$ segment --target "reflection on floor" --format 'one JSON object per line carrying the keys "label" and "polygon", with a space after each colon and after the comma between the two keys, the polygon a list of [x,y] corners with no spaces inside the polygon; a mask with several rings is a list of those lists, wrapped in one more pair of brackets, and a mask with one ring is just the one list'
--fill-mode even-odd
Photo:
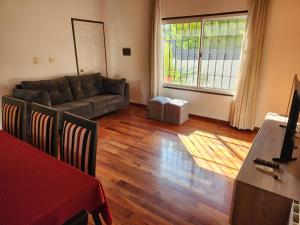
{"label": "reflection on floor", "polygon": [[169,125],[148,119],[146,108],[138,106],[130,106],[129,108],[111,114],[99,119],[99,137],[96,172],[104,187],[113,213],[114,224],[130,225],[141,224],[169,225],[174,224],[183,225],[194,224],[199,225],[228,224],[228,216],[231,203],[233,184],[233,179],[236,175],[256,133],[240,132],[223,123],[213,122],[208,120],[192,118],[181,126]]}

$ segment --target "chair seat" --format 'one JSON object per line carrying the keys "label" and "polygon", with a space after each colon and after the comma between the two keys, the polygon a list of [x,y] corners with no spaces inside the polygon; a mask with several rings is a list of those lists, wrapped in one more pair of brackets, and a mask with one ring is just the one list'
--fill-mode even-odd
{"label": "chair seat", "polygon": [[71,101],[73,102],[68,102],[52,106],[54,108],[60,112],[64,111],[72,113],[76,115],[82,116],[92,114],[92,104],[87,102],[77,101]]}
{"label": "chair seat", "polygon": [[93,110],[96,110],[105,107],[109,105],[121,103],[122,101],[122,97],[119,95],[99,95],[95,96],[86,98],[80,100],[81,102],[90,103],[92,104]]}

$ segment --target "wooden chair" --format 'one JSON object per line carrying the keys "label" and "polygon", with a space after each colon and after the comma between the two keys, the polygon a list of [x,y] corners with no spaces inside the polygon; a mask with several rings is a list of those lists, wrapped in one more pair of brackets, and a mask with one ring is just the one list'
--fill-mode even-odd
{"label": "wooden chair", "polygon": [[43,151],[48,154],[57,158],[58,154],[57,146],[57,142],[59,121],[59,114],[57,110],[35,103],[30,104],[31,111],[30,126],[30,143],[35,147]]}
{"label": "wooden chair", "polygon": [[2,99],[2,127],[4,131],[17,138],[25,141],[26,139],[26,111],[27,103],[24,101],[7,96],[3,96]]}
{"label": "wooden chair", "polygon": [[62,117],[62,132],[60,150],[60,156],[61,160],[87,173],[92,176],[95,176],[96,159],[97,143],[97,123],[93,121],[65,112],[63,112]]}
{"label": "wooden chair", "polygon": [[76,214],[64,223],[62,224],[65,225],[87,225],[88,223],[88,215],[87,211],[84,210],[80,211],[80,212]]}

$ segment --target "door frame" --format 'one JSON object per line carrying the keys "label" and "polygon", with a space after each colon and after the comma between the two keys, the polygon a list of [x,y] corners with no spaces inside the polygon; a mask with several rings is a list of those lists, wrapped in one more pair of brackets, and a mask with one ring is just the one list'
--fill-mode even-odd
{"label": "door frame", "polygon": [[107,61],[106,44],[105,33],[105,29],[104,22],[98,21],[89,20],[76,18],[71,18],[72,31],[73,37],[74,47],[76,62],[77,73],[78,77],[80,75],[79,71],[79,67],[78,58],[77,49],[75,33],[74,23],[75,21],[84,22],[94,23],[101,24],[103,25],[103,29],[104,45],[104,51],[105,57],[106,77],[108,77]]}

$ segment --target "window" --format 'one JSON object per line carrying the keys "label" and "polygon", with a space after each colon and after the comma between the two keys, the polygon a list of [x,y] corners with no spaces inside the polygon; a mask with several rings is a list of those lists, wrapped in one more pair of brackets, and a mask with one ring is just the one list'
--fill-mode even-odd
{"label": "window", "polygon": [[195,89],[232,94],[236,89],[238,70],[240,65],[241,53],[247,20],[246,15],[235,16],[198,18],[189,19],[189,21],[165,20],[162,26],[163,37],[164,67],[163,73],[165,86],[172,86]]}

